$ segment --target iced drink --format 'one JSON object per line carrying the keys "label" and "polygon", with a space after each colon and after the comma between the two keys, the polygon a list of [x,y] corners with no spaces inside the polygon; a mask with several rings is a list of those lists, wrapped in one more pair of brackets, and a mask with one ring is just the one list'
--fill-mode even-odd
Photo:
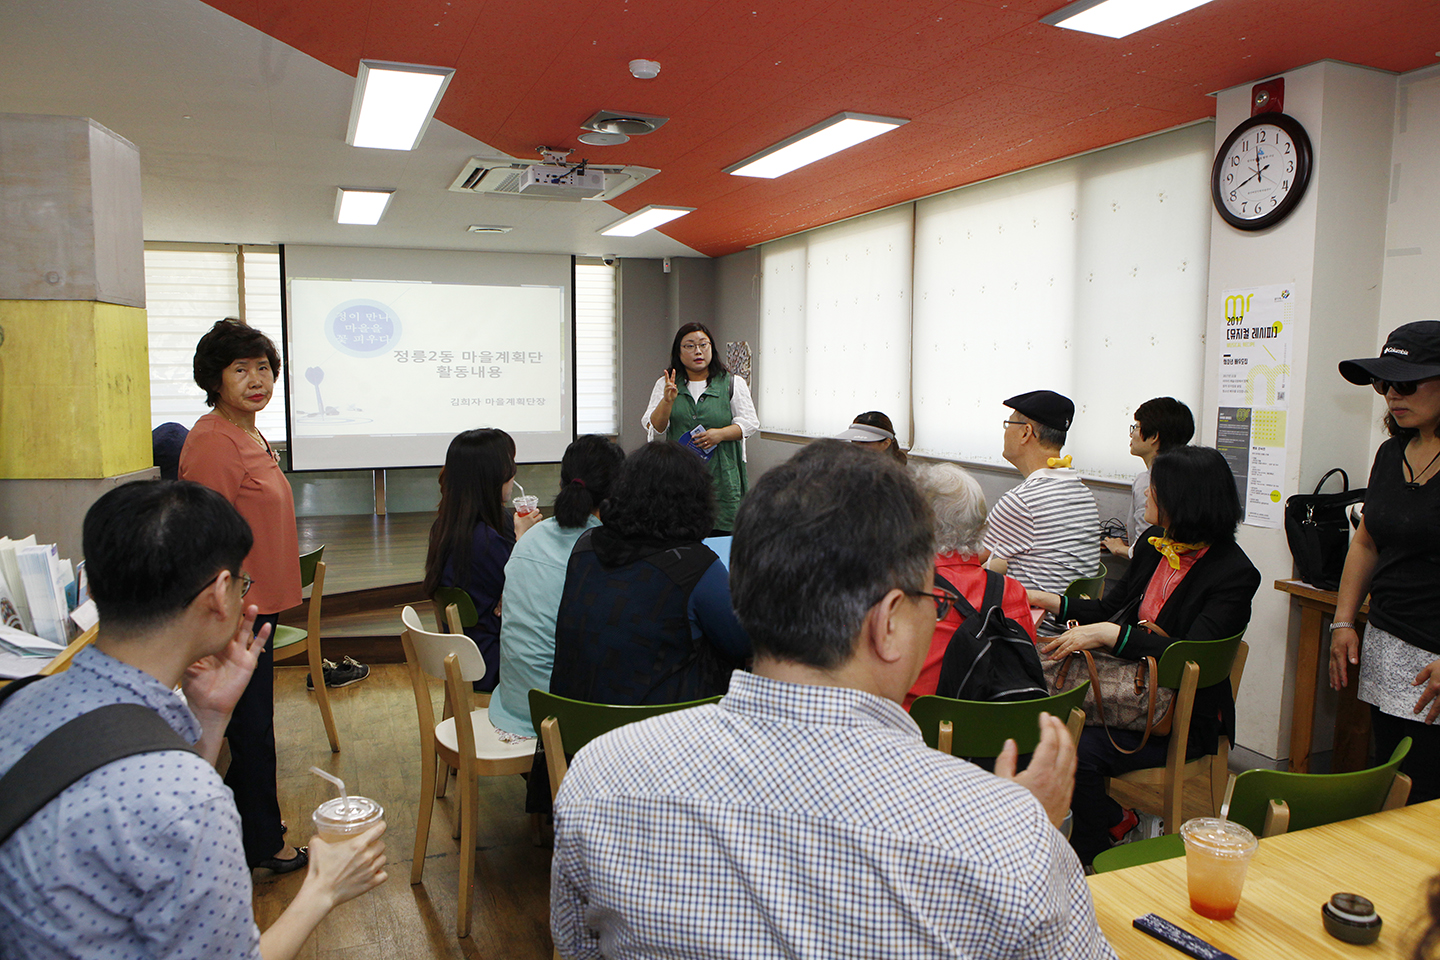
{"label": "iced drink", "polygon": [[517,515],[525,515],[538,509],[538,496],[532,495],[524,495],[513,498],[513,506]]}
{"label": "iced drink", "polygon": [[375,801],[364,797],[352,796],[347,798],[334,798],[323,803],[314,811],[313,818],[316,834],[328,841],[341,841],[362,833],[378,823],[383,815],[383,808]]}
{"label": "iced drink", "polygon": [[1185,847],[1187,881],[1192,909],[1202,916],[1217,920],[1226,920],[1233,917],[1239,902],[1249,862],[1257,846],[1256,838],[1248,829],[1236,823],[1212,818],[1195,818],[1183,824],[1180,831]]}

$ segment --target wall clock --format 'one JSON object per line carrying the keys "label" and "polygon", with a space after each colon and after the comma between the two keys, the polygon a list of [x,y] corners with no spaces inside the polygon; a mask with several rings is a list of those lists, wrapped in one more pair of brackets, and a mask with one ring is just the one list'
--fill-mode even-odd
{"label": "wall clock", "polygon": [[1227,223],[1239,229],[1252,231],[1267,228],[1285,219],[1297,206],[1307,189],[1313,170],[1313,157],[1310,139],[1302,125],[1285,113],[1267,112],[1250,117],[1233,130],[1217,153],[1211,173],[1212,198],[1217,211]]}

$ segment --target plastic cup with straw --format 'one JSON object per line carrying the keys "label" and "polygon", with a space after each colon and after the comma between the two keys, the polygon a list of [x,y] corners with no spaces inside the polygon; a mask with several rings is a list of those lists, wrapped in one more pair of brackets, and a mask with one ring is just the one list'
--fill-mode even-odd
{"label": "plastic cup with straw", "polygon": [[538,509],[538,496],[526,495],[523,487],[518,480],[512,480],[512,493],[518,490],[518,494],[513,496],[512,502],[517,516],[522,516]]}
{"label": "plastic cup with straw", "polygon": [[364,832],[381,820],[383,816],[383,809],[379,803],[369,798],[349,795],[344,781],[312,765],[311,772],[335,785],[341,795],[321,803],[312,814],[316,835],[328,841],[344,840]]}

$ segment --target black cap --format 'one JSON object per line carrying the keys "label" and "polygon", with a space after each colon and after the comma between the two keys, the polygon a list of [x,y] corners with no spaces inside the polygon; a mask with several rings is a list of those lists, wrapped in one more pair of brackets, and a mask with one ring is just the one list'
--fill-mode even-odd
{"label": "black cap", "polygon": [[1050,390],[1038,390],[1015,396],[1004,401],[1004,405],[1043,425],[1059,430],[1068,431],[1074,416],[1074,403],[1068,398]]}
{"label": "black cap", "polygon": [[1341,375],[1350,382],[1363,385],[1375,379],[1394,381],[1412,381],[1440,376],[1440,320],[1424,320],[1403,325],[1391,332],[1379,357],[1372,359],[1364,358],[1342,361],[1338,364]]}

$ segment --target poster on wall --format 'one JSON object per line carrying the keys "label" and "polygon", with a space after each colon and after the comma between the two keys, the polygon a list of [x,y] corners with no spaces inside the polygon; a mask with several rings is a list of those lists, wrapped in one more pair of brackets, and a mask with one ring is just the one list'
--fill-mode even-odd
{"label": "poster on wall", "polygon": [[1297,288],[1292,284],[1276,284],[1224,291],[1224,335],[1219,344],[1218,382],[1217,446],[1234,470],[1244,514],[1244,524],[1277,529],[1283,525],[1283,487],[1286,460],[1287,418],[1292,381]]}

